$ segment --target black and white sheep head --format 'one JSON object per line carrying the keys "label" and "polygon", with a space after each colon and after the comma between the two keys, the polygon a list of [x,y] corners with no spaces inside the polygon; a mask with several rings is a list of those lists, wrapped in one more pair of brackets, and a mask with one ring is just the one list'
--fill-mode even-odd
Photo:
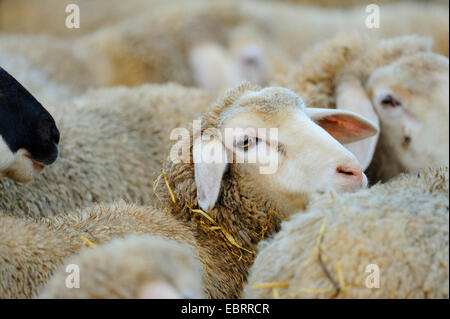
{"label": "black and white sheep head", "polygon": [[287,214],[299,209],[298,198],[317,192],[323,192],[331,188],[340,191],[351,191],[367,186],[367,179],[363,173],[360,165],[352,153],[343,147],[340,143],[357,141],[377,133],[375,126],[371,122],[352,112],[336,110],[306,108],[301,98],[290,90],[283,88],[273,87],[260,90],[247,90],[221,111],[217,121],[217,128],[215,132],[194,138],[193,149],[194,169],[198,203],[203,210],[208,211],[213,208],[219,196],[224,173],[228,170],[233,174],[227,174],[227,178],[235,178],[268,197]]}
{"label": "black and white sheep head", "polygon": [[0,67],[0,176],[6,176],[16,181],[25,182],[30,180],[35,176],[40,173],[44,166],[51,164],[55,161],[58,155],[59,132],[52,117],[34,97],[18,82],[9,74]]}
{"label": "black and white sheep head", "polygon": [[[449,69],[448,58],[432,53],[422,53],[404,57],[391,64],[376,69],[369,78],[365,86],[356,78],[344,77],[337,86],[336,95],[337,108],[350,110],[366,117],[380,124],[384,147],[389,150],[391,158],[395,158],[400,166],[412,172],[417,172],[420,168],[428,166],[449,165]],[[364,168],[368,167],[372,159],[378,140],[378,136],[347,146],[361,162]]]}

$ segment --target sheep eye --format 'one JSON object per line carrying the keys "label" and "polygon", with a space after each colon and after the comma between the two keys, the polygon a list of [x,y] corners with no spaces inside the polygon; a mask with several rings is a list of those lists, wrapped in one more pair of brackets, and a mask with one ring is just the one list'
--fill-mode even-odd
{"label": "sheep eye", "polygon": [[393,108],[401,106],[401,103],[393,97],[390,95],[385,96],[381,102],[381,103],[383,107],[389,107]]}
{"label": "sheep eye", "polygon": [[244,141],[239,142],[238,145],[239,147],[244,149],[244,151],[247,151],[251,145],[252,146],[254,143],[256,144],[258,140],[257,138],[252,138],[248,136],[245,136],[243,140]]}

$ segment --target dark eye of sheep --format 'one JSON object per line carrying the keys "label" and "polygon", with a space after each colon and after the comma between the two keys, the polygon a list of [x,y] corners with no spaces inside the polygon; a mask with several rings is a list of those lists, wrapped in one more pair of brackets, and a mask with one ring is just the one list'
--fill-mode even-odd
{"label": "dark eye of sheep", "polygon": [[239,147],[244,149],[244,151],[248,151],[249,148],[253,143],[256,144],[258,143],[258,138],[252,138],[248,136],[245,136],[242,142],[238,143],[238,145]]}
{"label": "dark eye of sheep", "polygon": [[258,65],[258,62],[256,58],[252,57],[245,57],[244,60],[245,65],[249,66],[254,67]]}
{"label": "dark eye of sheep", "polygon": [[411,137],[407,136],[405,136],[403,140],[403,146],[405,147],[409,146],[409,145],[411,142]]}
{"label": "dark eye of sheep", "polygon": [[392,107],[390,108],[400,107],[401,105],[401,103],[396,99],[393,96],[389,95],[388,95],[381,101],[381,105],[384,107]]}

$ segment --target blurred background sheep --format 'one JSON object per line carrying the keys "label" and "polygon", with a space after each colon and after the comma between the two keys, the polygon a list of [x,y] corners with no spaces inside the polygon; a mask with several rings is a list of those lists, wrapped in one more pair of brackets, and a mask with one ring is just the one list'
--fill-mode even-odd
{"label": "blurred background sheep", "polygon": [[[37,217],[84,209],[94,203],[109,203],[120,199],[142,205],[153,204],[152,184],[169,149],[169,133],[173,128],[186,125],[209,107],[221,92],[244,81],[264,87],[274,85],[289,88],[303,98],[309,107],[346,109],[367,117],[380,127],[380,134],[357,145],[346,145],[360,161],[371,183],[384,182],[366,192],[376,197],[372,202],[383,201],[378,189],[390,189],[390,180],[405,172],[411,173],[410,178],[428,166],[448,166],[449,98],[449,0],[226,0],[128,0],[0,0],[0,65],[26,87],[53,115],[61,132],[60,159],[28,184],[20,184],[5,178],[0,179],[0,215],[15,215]],[[141,254],[147,243],[133,239],[113,242],[102,252],[89,251],[77,257],[94,280],[102,272],[103,263],[90,267],[97,260],[109,259],[117,247],[129,255],[136,250],[135,260],[147,263],[146,254]],[[359,218],[359,211],[348,212],[344,220],[338,219],[330,208],[321,210],[318,215],[329,216],[334,225],[357,225],[365,220]],[[77,4],[80,10],[80,28],[66,28],[66,20],[72,12],[65,12],[68,4]],[[369,4],[377,4],[379,9],[379,28],[368,28]],[[257,285],[260,280],[283,281],[283,275],[269,271],[269,276],[257,276],[258,265],[251,278]],[[431,279],[429,286],[448,283],[448,264],[441,279]],[[383,253],[399,245],[374,242],[374,247]],[[443,249],[448,257],[448,228],[443,228]],[[50,285],[42,296],[63,296]],[[137,275],[152,279],[148,269],[137,268]],[[126,267],[117,254],[112,270]],[[441,219],[448,221],[448,195],[442,197],[447,211]],[[410,211],[432,204],[432,200],[418,203]],[[354,201],[359,195],[352,195],[332,201]],[[267,253],[256,260],[276,258],[277,253]],[[5,220],[14,220],[4,216],[0,229],[11,229]],[[141,290],[131,290],[127,296],[141,296]],[[259,297],[252,289],[249,293],[248,286],[246,296]],[[84,297],[98,291],[86,289]],[[63,278],[57,275],[52,282],[57,284]],[[39,224],[30,234],[41,232]],[[387,293],[383,297],[406,297]],[[442,183],[448,188],[448,176]],[[300,278],[293,286],[303,283]],[[389,230],[378,229],[381,234]],[[394,211],[402,209],[389,206]]]}

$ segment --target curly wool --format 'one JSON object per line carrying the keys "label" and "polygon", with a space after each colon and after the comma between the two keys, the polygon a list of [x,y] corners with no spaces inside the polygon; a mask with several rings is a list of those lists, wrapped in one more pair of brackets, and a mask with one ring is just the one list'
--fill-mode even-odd
{"label": "curly wool", "polygon": [[[253,288],[257,284],[285,282],[287,286],[276,288],[280,298],[449,298],[449,226],[448,167],[437,169],[424,169],[419,174],[402,175],[385,184],[378,184],[369,189],[352,194],[330,195],[321,196],[313,200],[308,210],[283,223],[280,232],[271,239],[261,243],[256,260],[250,271],[249,280],[243,294],[245,298],[273,297],[273,291],[267,288],[257,289]],[[366,272],[366,266],[376,264],[380,270],[380,281],[378,289],[369,289],[364,285],[371,272]],[[322,260],[331,277],[340,289],[337,291],[321,266],[317,252],[318,242],[325,216],[326,220],[320,248]]]}
{"label": "curly wool", "polygon": [[[161,289],[161,285],[170,289],[171,293],[180,298],[203,298],[202,281],[203,270],[194,251],[191,246],[162,237],[147,235],[131,235],[121,238],[116,238],[105,244],[93,249],[82,249],[79,253],[66,261],[64,265],[77,265],[80,273],[80,280],[78,289],[68,289],[65,284],[68,274],[65,266],[60,268],[42,290],[38,297],[46,299],[60,298],[67,299],[79,298],[84,299],[100,298],[117,299],[141,298],[145,297],[145,287],[157,286],[153,289]],[[162,292],[158,291],[162,297],[168,297]]]}
{"label": "curly wool", "polygon": [[5,216],[0,217],[0,298],[29,298],[36,297],[40,287],[48,281],[52,275],[63,263],[65,259],[75,254],[85,246],[81,238],[83,236],[95,244],[100,245],[113,239],[132,234],[149,234],[173,240],[195,248],[194,234],[182,223],[177,221],[159,210],[148,207],[138,207],[134,205],[128,205],[123,202],[109,204],[102,204],[74,213],[46,219],[41,219],[37,222],[32,220],[19,217]]}
{"label": "curly wool", "polygon": [[60,150],[60,157],[53,165],[46,167],[40,175],[27,184],[17,183],[7,179],[0,179],[0,214],[12,214],[36,217],[67,213],[96,203],[113,201],[122,199],[132,203],[147,204],[154,200],[152,182],[158,174],[171,146],[170,133],[173,128],[185,126],[185,122],[195,118],[209,105],[211,98],[198,90],[184,88],[174,84],[165,85],[145,85],[131,89],[123,87],[93,91],[57,107],[53,114],[61,133]]}

